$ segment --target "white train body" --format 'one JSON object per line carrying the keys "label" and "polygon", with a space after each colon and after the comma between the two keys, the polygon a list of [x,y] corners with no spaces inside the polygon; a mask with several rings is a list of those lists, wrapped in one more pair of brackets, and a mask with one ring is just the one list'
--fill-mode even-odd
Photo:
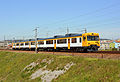
{"label": "white train body", "polygon": [[[74,35],[76,34],[72,35],[74,34],[69,34],[65,36],[56,36],[52,38],[48,38],[40,39],[38,37],[37,42],[37,47],[35,45],[35,40],[31,40],[33,39],[23,41],[13,42],[12,49],[29,49],[29,50],[37,48],[39,50],[39,49],[48,50],[48,49],[51,50],[49,49],[54,50],[62,50],[63,48],[63,50],[67,49],[65,50],[69,49],[68,50],[72,49],[77,50],[81,50],[90,49],[92,45],[93,48],[93,46],[97,48],[95,50],[99,48],[100,44],[99,41],[98,37],[99,39],[99,34],[97,33],[85,33],[83,34],[78,34]],[[96,37],[96,40],[92,40],[92,38],[90,42],[90,39],[89,41],[90,37]]]}

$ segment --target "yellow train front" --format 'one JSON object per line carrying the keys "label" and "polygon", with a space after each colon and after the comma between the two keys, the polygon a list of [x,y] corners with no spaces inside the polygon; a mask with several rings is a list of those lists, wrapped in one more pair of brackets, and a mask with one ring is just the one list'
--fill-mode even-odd
{"label": "yellow train front", "polygon": [[12,47],[13,49],[26,50],[35,50],[36,47],[39,51],[40,50],[55,51],[67,50],[76,51],[97,51],[100,46],[100,42],[99,35],[98,33],[85,33],[81,34],[67,34],[64,36],[56,36],[48,38],[41,38],[43,39],[39,38],[37,40],[37,47],[35,45],[35,39],[31,39],[27,40],[14,42]]}
{"label": "yellow train front", "polygon": [[84,51],[97,51],[100,46],[100,42],[99,35],[98,33],[86,33],[82,34],[83,39],[82,46],[83,48],[84,46]]}

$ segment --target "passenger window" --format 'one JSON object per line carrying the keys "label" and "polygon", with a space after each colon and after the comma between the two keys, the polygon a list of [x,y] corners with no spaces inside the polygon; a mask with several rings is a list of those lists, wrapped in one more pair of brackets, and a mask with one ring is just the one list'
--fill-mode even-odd
{"label": "passenger window", "polygon": [[15,44],[12,45],[15,46]]}
{"label": "passenger window", "polygon": [[16,46],[19,46],[19,43],[17,43]]}
{"label": "passenger window", "polygon": [[54,44],[56,44],[56,40],[54,40]]}
{"label": "passenger window", "polygon": [[31,42],[31,45],[35,45],[35,42]]}
{"label": "passenger window", "polygon": [[29,45],[29,43],[25,43],[25,45]]}
{"label": "passenger window", "polygon": [[67,39],[59,39],[61,40],[57,40],[57,44],[62,44],[67,43]]}
{"label": "passenger window", "polygon": [[44,44],[44,41],[39,41],[38,43],[39,45]]}
{"label": "passenger window", "polygon": [[21,47],[22,46],[25,44],[21,43]]}
{"label": "passenger window", "polygon": [[72,43],[77,43],[77,38],[72,38]]}
{"label": "passenger window", "polygon": [[46,44],[53,44],[53,40],[48,40],[50,41],[46,41]]}

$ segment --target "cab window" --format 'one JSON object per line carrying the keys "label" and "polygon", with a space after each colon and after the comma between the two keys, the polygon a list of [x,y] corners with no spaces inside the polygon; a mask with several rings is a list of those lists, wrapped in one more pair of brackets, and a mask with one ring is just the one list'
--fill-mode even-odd
{"label": "cab window", "polygon": [[86,37],[83,37],[84,42],[86,39]]}
{"label": "cab window", "polygon": [[99,41],[99,36],[87,36],[87,40],[90,41]]}

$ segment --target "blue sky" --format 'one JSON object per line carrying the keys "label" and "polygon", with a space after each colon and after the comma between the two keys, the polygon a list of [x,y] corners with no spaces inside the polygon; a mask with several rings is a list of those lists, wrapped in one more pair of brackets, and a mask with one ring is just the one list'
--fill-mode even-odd
{"label": "blue sky", "polygon": [[49,38],[50,36],[65,34],[66,32],[66,28],[68,27],[70,31],[70,33],[82,33],[80,32],[83,28],[87,28],[88,32],[95,32],[100,33],[100,37],[102,38],[106,38],[115,39],[120,38],[120,0],[0,0],[0,40],[3,40],[4,34],[6,37],[6,39],[12,39],[15,37],[16,39],[29,38],[34,38],[34,31],[33,31],[35,27],[39,27],[38,32],[38,37],[47,37],[47,33]]}

